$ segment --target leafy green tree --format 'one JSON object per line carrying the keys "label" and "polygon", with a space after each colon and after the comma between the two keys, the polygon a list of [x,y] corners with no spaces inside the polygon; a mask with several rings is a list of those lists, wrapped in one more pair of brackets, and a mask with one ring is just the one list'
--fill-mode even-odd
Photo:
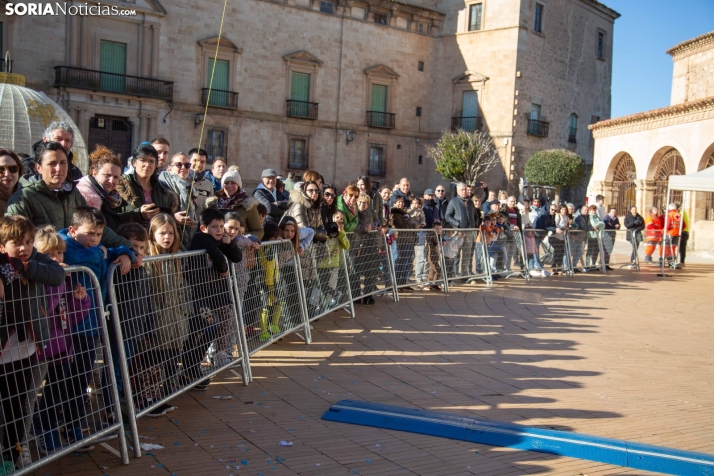
{"label": "leafy green tree", "polygon": [[556,189],[555,202],[559,201],[562,187],[566,187],[575,186],[583,178],[585,171],[585,165],[583,159],[576,154],[570,151],[562,149],[552,149],[537,152],[530,157],[525,165],[524,174],[528,183],[535,185],[552,186]]}
{"label": "leafy green tree", "polygon": [[452,181],[473,184],[486,172],[500,163],[495,145],[489,134],[481,132],[470,132],[462,130],[455,132],[445,132],[435,145],[426,147],[427,153],[436,164],[436,171],[446,178]]}

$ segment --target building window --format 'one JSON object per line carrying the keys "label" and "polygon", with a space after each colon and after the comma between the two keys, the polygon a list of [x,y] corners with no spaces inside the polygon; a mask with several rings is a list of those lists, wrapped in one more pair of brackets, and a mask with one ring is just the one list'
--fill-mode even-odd
{"label": "building window", "polygon": [[418,164],[421,165],[423,164],[423,157],[424,156],[420,155],[418,157]]}
{"label": "building window", "polygon": [[576,143],[577,132],[577,128],[578,116],[574,113],[570,117],[569,122],[569,126],[568,143]]}
{"label": "building window", "polygon": [[598,32],[597,45],[597,58],[602,59],[604,58],[604,40],[605,36],[604,32]]}
{"label": "building window", "polygon": [[419,72],[423,72],[424,70],[424,62],[420,61],[418,63],[418,70]]}
{"label": "building window", "polygon": [[416,115],[417,117],[421,117],[422,115],[422,107],[416,107]]}
{"label": "building window", "polygon": [[227,157],[226,145],[226,139],[225,141],[226,133],[222,130],[214,130],[212,129],[207,131],[206,141],[204,147],[208,155],[207,159],[207,163],[212,163],[216,157]]}
{"label": "building window", "polygon": [[543,23],[544,5],[536,2],[535,6],[534,27],[534,31],[541,33],[543,32]]}
{"label": "building window", "polygon": [[[209,106],[225,107],[229,106],[231,98],[230,85],[230,61],[211,58],[209,58],[207,76],[207,83],[211,88],[211,92],[209,102]],[[211,77],[214,80],[211,82]]]}
{"label": "building window", "polygon": [[104,73],[112,73],[110,74],[101,74],[100,79],[100,86],[102,91],[124,92],[126,89],[126,58],[127,44],[110,41],[100,40],[100,65],[99,70]]}
{"label": "building window", "polygon": [[306,73],[297,72],[293,71],[291,74],[291,84],[289,110],[289,117],[310,117],[310,85],[311,75]]}
{"label": "building window", "polygon": [[468,31],[474,31],[481,30],[482,26],[482,8],[484,4],[480,3],[469,5],[469,18]]}
{"label": "building window", "polygon": [[293,169],[304,170],[308,169],[307,141],[304,139],[292,139],[291,137],[289,145],[288,168]]}
{"label": "building window", "polygon": [[386,175],[386,166],[384,158],[384,148],[380,146],[371,146],[369,154],[368,175],[377,176],[382,176]]}
{"label": "building window", "polygon": [[385,25],[387,25],[387,15],[383,13],[375,13],[374,16],[374,22],[378,24]]}
{"label": "building window", "polygon": [[334,3],[327,1],[320,1],[320,12],[331,14],[334,14]]}

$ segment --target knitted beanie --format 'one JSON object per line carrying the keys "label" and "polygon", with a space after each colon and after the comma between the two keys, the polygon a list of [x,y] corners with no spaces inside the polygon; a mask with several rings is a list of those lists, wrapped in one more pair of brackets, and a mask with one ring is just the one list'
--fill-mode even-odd
{"label": "knitted beanie", "polygon": [[231,166],[223,175],[221,179],[221,187],[223,188],[226,181],[229,180],[237,183],[240,189],[242,189],[242,179],[240,175],[238,166]]}

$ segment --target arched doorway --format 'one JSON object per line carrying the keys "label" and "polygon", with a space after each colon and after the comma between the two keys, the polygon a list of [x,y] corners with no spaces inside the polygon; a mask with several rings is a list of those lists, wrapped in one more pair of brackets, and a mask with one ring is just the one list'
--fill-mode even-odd
{"label": "arched doorway", "polygon": [[625,216],[631,207],[636,205],[636,187],[635,180],[637,176],[636,171],[635,162],[629,154],[625,153],[619,160],[615,169],[613,179],[613,200],[612,204],[616,207],[618,215]]}
{"label": "arched doorway", "polygon": [[[653,206],[657,206],[660,210],[664,210],[667,206],[668,179],[670,175],[686,175],[684,160],[676,149],[672,148],[662,156],[655,173],[655,189]],[[671,196],[671,203],[682,203],[683,197],[683,192],[673,190]]]}

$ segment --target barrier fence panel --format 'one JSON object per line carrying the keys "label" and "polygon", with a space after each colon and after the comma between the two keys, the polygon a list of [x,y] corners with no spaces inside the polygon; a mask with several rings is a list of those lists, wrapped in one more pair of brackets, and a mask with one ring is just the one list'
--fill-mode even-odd
{"label": "barrier fence panel", "polygon": [[599,232],[593,230],[589,231],[570,229],[567,234],[568,246],[570,257],[570,261],[573,272],[585,272],[597,270],[602,272],[603,266],[601,258],[602,254],[602,241],[599,236]]}
{"label": "barrier fence panel", "polygon": [[204,251],[190,252],[147,257],[141,266],[124,275],[114,265],[109,268],[108,293],[115,339],[111,351],[120,365],[121,378],[118,382],[126,401],[125,405],[132,434],[135,455],[139,457],[141,452],[136,420],[167,402],[172,398],[198,385],[208,385],[212,376],[237,364],[243,366],[243,381],[247,384],[248,378],[238,324],[238,316],[229,272],[220,276]]}
{"label": "barrier fence panel", "polygon": [[[92,444],[101,444],[121,458],[123,464],[128,464],[128,451],[122,425],[111,354],[108,350],[109,337],[104,320],[102,292],[96,276],[88,268],[75,266],[64,269],[34,261],[36,280],[30,282],[23,276],[22,264],[10,262],[5,255],[1,266],[2,278],[0,309],[0,459],[0,474],[28,474],[68,453],[93,449]],[[104,442],[118,438],[119,453]]]}
{"label": "barrier fence panel", "polygon": [[445,276],[449,282],[457,279],[474,280],[482,279],[488,284],[492,284],[491,265],[485,237],[479,229],[444,229],[442,236],[442,247],[444,259]]}
{"label": "barrier fence panel", "polygon": [[672,237],[661,229],[650,229],[646,228],[643,232],[644,238],[644,264],[649,265],[666,266],[675,267],[678,257],[678,253],[679,237]]}
{"label": "barrier fence panel", "polygon": [[521,276],[528,280],[530,279],[530,274],[526,265],[526,256],[523,236],[521,232],[512,230],[508,228],[497,229],[492,227],[490,231],[482,231],[482,236],[487,244],[486,247],[488,257],[488,261],[492,278],[495,276],[502,277]]}
{"label": "barrier fence panel", "polygon": [[347,263],[349,248],[349,241],[346,236],[343,243],[337,238],[333,238],[324,243],[314,242],[305,250],[301,259],[305,305],[309,322],[315,320],[336,310],[344,309],[353,317],[355,317],[347,268]]}
{"label": "barrier fence panel", "polygon": [[633,243],[627,240],[628,236],[628,232],[624,230],[602,230],[600,233],[600,238],[602,245],[603,258],[606,266],[614,268],[625,268],[639,270],[639,264],[635,247]]}
{"label": "barrier fence panel", "polygon": [[413,286],[421,289],[427,286],[439,286],[445,284],[445,276],[443,272],[441,255],[440,238],[434,229],[399,229],[394,231],[393,257],[394,261],[394,275],[397,288],[409,289]]}
{"label": "barrier fence panel", "polygon": [[304,302],[303,281],[301,277],[301,267],[310,262],[309,251],[303,251],[303,260],[296,254],[291,242],[286,240],[263,242],[258,249],[248,249],[244,254],[244,261],[233,265],[235,287],[240,305],[241,327],[245,333],[246,349],[249,356],[283,337],[300,329],[305,329],[309,339],[309,324],[306,318]]}
{"label": "barrier fence panel", "polygon": [[384,234],[378,230],[366,233],[347,233],[347,237],[350,243],[350,250],[346,251],[348,272],[352,297],[355,302],[377,294],[385,294],[391,292],[395,302],[397,298],[396,282],[392,279],[391,267],[389,263],[390,251]]}
{"label": "barrier fence panel", "polygon": [[560,233],[552,232],[542,229],[527,228],[523,232],[522,238],[524,243],[524,250],[529,276],[548,276],[551,274],[559,274],[572,275],[571,255],[572,251],[566,232]]}

